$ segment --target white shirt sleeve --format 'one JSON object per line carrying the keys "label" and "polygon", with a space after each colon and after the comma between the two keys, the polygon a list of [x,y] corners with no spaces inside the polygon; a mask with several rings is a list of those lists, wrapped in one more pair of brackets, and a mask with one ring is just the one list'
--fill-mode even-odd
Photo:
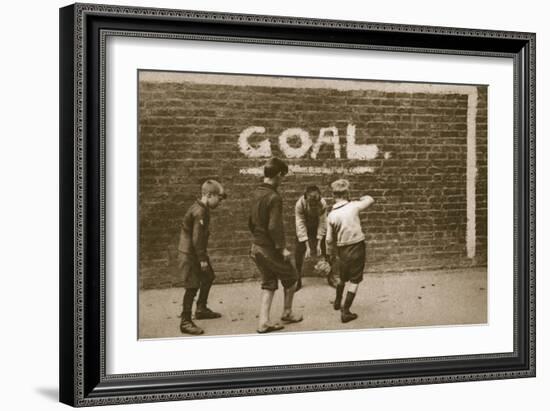
{"label": "white shirt sleeve", "polygon": [[326,234],[326,252],[329,257],[332,253],[333,248],[335,239],[333,238],[334,234],[333,227],[331,221],[330,216],[327,217]]}
{"label": "white shirt sleeve", "polygon": [[300,197],[295,206],[295,218],[296,234],[299,242],[303,242],[308,240],[307,227],[306,229],[305,213],[303,201],[303,197]]}

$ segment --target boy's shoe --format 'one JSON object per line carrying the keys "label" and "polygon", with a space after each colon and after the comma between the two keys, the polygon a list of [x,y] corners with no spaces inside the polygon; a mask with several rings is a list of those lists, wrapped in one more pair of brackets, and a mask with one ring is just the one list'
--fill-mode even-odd
{"label": "boy's shoe", "polygon": [[350,311],[346,312],[342,311],[341,314],[341,319],[342,323],[346,323],[354,320],[358,318],[358,315],[354,313],[348,312]]}
{"label": "boy's shoe", "polygon": [[281,319],[283,322],[288,324],[301,322],[303,320],[303,316],[301,315],[289,314],[281,317]]}
{"label": "boy's shoe", "polygon": [[271,324],[265,325],[257,329],[257,332],[261,334],[266,333],[268,333],[281,330],[284,329],[284,326],[280,324],[276,323],[278,324]]}
{"label": "boy's shoe", "polygon": [[182,321],[180,324],[180,331],[185,334],[198,335],[204,334],[204,330],[197,326],[191,321]]}
{"label": "boy's shoe", "polygon": [[200,307],[202,308],[197,308],[195,312],[195,318],[203,320],[204,319],[214,319],[222,317],[223,316],[219,313],[215,312],[206,307]]}

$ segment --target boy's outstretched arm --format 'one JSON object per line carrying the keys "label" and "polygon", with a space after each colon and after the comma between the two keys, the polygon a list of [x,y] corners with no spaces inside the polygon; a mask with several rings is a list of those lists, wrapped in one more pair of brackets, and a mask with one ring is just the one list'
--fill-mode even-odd
{"label": "boy's outstretched arm", "polygon": [[374,203],[374,199],[370,196],[368,195],[364,195],[366,196],[362,196],[358,201],[358,207],[361,211],[366,209]]}
{"label": "boy's outstretched arm", "polygon": [[295,216],[296,234],[299,242],[303,242],[308,240],[308,237],[306,225],[305,219],[306,220],[305,214],[302,206],[299,200],[295,206]]}

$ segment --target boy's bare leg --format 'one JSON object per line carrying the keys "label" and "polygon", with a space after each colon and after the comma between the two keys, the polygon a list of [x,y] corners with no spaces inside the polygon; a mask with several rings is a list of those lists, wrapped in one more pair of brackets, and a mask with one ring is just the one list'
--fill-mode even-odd
{"label": "boy's bare leg", "polygon": [[289,287],[284,289],[284,307],[281,319],[288,323],[298,322],[302,320],[302,316],[293,314],[292,311],[293,298],[297,288],[297,282]]}
{"label": "boy's bare leg", "polygon": [[270,321],[270,312],[275,291],[276,290],[270,290],[262,289],[261,300],[260,312],[259,317],[259,330],[261,330],[272,325]]}

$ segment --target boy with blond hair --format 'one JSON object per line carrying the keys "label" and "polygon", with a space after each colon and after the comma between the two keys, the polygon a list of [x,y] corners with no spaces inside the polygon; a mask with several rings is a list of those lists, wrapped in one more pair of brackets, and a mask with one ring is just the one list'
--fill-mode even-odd
{"label": "boy with blond hair", "polygon": [[[349,201],[349,194],[350,184],[345,178],[333,182],[331,186],[335,202],[327,218],[327,234],[326,239],[328,256],[332,262],[337,254],[340,261],[340,281],[336,288],[336,297],[334,303],[334,310],[341,310],[341,322],[346,323],[356,319],[358,315],[349,311],[357,292],[359,284],[363,278],[363,272],[366,259],[365,240],[361,225],[359,213],[365,210],[374,203],[373,198],[367,195],[362,197],[357,201]],[[348,284],[346,297],[342,305],[343,295],[346,284]]]}

